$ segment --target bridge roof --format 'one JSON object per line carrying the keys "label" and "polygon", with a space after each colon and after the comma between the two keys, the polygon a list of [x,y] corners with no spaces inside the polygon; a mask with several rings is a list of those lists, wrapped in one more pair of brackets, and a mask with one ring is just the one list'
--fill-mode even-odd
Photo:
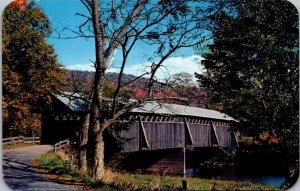
{"label": "bridge roof", "polygon": [[[219,112],[219,111],[201,108],[175,104],[159,103],[155,101],[150,101],[144,103],[140,106],[131,110],[130,112],[135,113],[141,113],[167,115],[171,115],[191,117],[199,117],[203,118],[223,120],[230,121],[236,121],[235,119],[224,113]],[[86,109],[86,103],[82,100],[81,96],[77,93],[64,92],[64,93],[60,95],[56,95],[56,98],[66,105],[67,106],[73,111],[85,111]]]}
{"label": "bridge roof", "polygon": [[176,104],[172,104],[153,102],[147,102],[142,105],[132,110],[131,111],[131,112],[138,113],[147,113],[160,114],[171,115],[184,116],[197,117],[214,119],[230,121],[236,121],[235,119],[224,113],[219,112],[219,111],[201,108],[182,105]]}
{"label": "bridge roof", "polygon": [[86,104],[81,98],[82,96],[80,94],[76,93],[67,92],[63,92],[63,94],[60,94],[56,95],[56,98],[71,109],[73,111],[85,111],[86,109]]}

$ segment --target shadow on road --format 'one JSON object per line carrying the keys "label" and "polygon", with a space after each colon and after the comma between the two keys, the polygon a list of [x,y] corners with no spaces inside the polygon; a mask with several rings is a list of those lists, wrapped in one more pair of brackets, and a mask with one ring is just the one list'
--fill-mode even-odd
{"label": "shadow on road", "polygon": [[[3,157],[3,174],[4,180],[9,187],[13,189],[22,190],[64,190],[64,191],[69,190],[79,190],[74,186],[79,186],[80,182],[76,182],[73,180],[65,180],[63,181],[49,178],[50,173],[45,170],[44,168],[38,167],[33,166],[20,161],[20,159],[11,158],[7,157]],[[72,186],[73,188],[68,187]]]}

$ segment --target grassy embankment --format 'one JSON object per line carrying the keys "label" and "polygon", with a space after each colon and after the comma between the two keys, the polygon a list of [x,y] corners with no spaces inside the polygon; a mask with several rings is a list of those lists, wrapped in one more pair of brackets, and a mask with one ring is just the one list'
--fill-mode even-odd
{"label": "grassy embankment", "polygon": [[65,163],[62,156],[58,154],[52,153],[47,154],[43,155],[36,159],[37,165],[46,169],[52,174],[56,174],[61,180],[66,180],[69,182],[75,182],[80,183],[84,185],[90,186],[96,190],[96,188],[100,188],[102,190],[136,190],[140,189],[145,190],[157,190],[161,189],[166,190],[175,190],[181,188],[182,180],[186,180],[188,183],[188,189],[191,190],[256,190],[279,190],[279,188],[273,186],[248,182],[227,181],[217,180],[211,180],[195,178],[188,178],[176,177],[151,175],[147,175],[124,173],[111,172],[108,169],[102,181],[94,181],[88,178],[79,176],[78,174],[72,172],[68,166]]}

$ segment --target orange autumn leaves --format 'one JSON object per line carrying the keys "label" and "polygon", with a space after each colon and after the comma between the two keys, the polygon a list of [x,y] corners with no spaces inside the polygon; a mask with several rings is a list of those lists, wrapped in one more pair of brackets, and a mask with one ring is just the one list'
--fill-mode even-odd
{"label": "orange autumn leaves", "polygon": [[40,7],[36,6],[32,0],[25,5],[26,1],[16,1],[5,9],[3,15],[3,26],[2,57],[3,97],[2,105],[3,121],[3,136],[26,136],[34,134],[37,135],[40,133],[41,121],[41,113],[44,107],[46,107],[52,93],[61,86],[63,73],[57,61],[57,57],[52,46],[47,44],[46,37],[51,34],[51,27],[48,19]]}
{"label": "orange autumn leaves", "polygon": [[24,7],[28,1],[29,0],[15,0],[10,4],[14,9],[18,10]]}

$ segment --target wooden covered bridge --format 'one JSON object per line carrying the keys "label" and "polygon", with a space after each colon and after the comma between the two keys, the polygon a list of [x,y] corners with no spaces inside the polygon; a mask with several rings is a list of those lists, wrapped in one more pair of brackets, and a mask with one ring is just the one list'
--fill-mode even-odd
{"label": "wooden covered bridge", "polygon": [[[115,136],[123,140],[122,152],[132,152],[142,150],[152,150],[178,148],[183,148],[187,146],[200,147],[213,147],[217,146],[226,147],[236,147],[237,143],[235,135],[230,127],[235,121],[232,117],[214,110],[200,108],[181,105],[152,102],[148,102],[130,111],[127,121],[131,121],[126,129],[119,130],[115,129]],[[72,99],[66,96],[57,95],[48,109],[44,112],[43,119],[43,123],[42,136],[43,142],[48,142],[52,143],[73,136],[81,125],[84,117],[86,107],[85,102],[78,98]]]}
{"label": "wooden covered bridge", "polygon": [[152,102],[147,102],[141,106],[132,110],[129,119],[132,121],[127,129],[123,130],[115,131],[115,136],[124,139],[122,152],[132,152],[142,150],[157,150],[162,149],[185,148],[186,146],[195,147],[214,147],[218,146],[223,147],[236,147],[237,143],[235,135],[233,131],[231,131],[231,126],[235,121],[234,119],[227,115],[217,111],[181,105]]}
{"label": "wooden covered bridge", "polygon": [[[171,104],[152,102],[147,102],[130,111],[126,118],[121,120],[127,121],[127,127],[120,129],[115,127],[111,127],[114,137],[119,140],[119,148],[122,153],[128,152],[179,149],[183,151],[183,158],[185,161],[185,148],[190,147],[199,148],[204,147],[208,148],[213,147],[234,148],[238,146],[235,134],[231,129],[232,124],[236,122],[233,118],[223,113],[217,111],[206,109],[175,104]],[[81,99],[71,99],[67,96],[57,95],[53,101],[52,105],[45,112],[43,116],[42,142],[47,143],[53,143],[74,136],[82,124],[83,119],[86,107],[84,103]],[[110,143],[106,143],[106,147],[110,147]]]}

